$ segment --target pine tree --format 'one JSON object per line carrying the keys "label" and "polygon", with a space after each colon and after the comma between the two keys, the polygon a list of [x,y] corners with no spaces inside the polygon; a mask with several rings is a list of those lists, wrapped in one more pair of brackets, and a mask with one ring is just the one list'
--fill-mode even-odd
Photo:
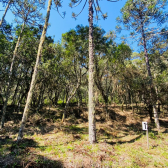
{"label": "pine tree", "polygon": [[[98,12],[101,12],[104,19],[107,17],[107,14],[103,14],[100,8],[98,0],[88,0],[89,6],[89,82],[88,87],[89,85],[89,90],[88,94],[89,96],[88,103],[88,107],[89,115],[88,113],[89,125],[89,142],[92,144],[96,142],[96,127],[95,110],[94,91],[94,57],[93,32],[93,20],[94,8],[95,8],[97,20],[98,18]],[[78,6],[82,1],[83,0],[71,0],[70,7]],[[77,15],[74,13],[72,13],[72,16],[75,18],[79,15],[82,11]],[[85,0],[85,3],[82,9],[83,10],[87,2],[87,0]],[[111,2],[117,2],[115,1],[107,0]]]}
{"label": "pine tree", "polygon": [[130,33],[133,35],[137,34],[140,35],[140,40],[144,50],[144,55],[146,62],[147,73],[149,78],[149,85],[150,91],[149,89],[150,95],[150,103],[153,107],[155,122],[156,125],[159,130],[160,126],[156,106],[156,101],[157,99],[156,92],[151,71],[151,66],[150,66],[148,53],[147,46],[147,38],[149,42],[149,36],[151,33],[151,28],[149,31],[149,25],[154,23],[155,22],[159,24],[164,23],[165,19],[165,16],[162,10],[165,5],[166,5],[166,1],[164,0],[159,1],[157,0],[147,0],[149,1],[143,0],[128,0],[125,5],[121,10],[122,16],[122,18],[116,18],[119,22],[124,24],[127,29],[133,28],[133,32]]}

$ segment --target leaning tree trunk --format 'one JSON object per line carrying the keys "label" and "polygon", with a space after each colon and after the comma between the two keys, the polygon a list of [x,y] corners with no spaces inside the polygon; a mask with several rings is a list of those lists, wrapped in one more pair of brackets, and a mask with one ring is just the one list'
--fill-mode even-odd
{"label": "leaning tree trunk", "polygon": [[18,135],[17,140],[18,143],[22,138],[23,136],[23,131],[25,126],[28,114],[30,107],[31,102],[33,93],[35,87],[36,79],[37,77],[39,64],[42,52],[43,46],[43,42],[44,44],[47,29],[48,25],[48,24],[50,13],[52,2],[52,0],[49,0],[48,3],[47,14],[45,19],[45,23],[43,29],[43,30],[40,41],[38,49],[37,58],[36,57],[36,62],[33,75],[32,78],[30,87],[27,98],[26,104],[25,106],[23,115],[21,124]]}
{"label": "leaning tree trunk", "polygon": [[[149,60],[147,51],[146,42],[146,38],[144,32],[143,22],[141,22],[141,26],[142,36],[144,49],[145,53],[145,57],[147,69],[148,75],[150,79],[150,100],[153,107],[154,117],[156,126],[159,130],[160,126],[159,120],[158,115],[158,114],[156,106],[156,101],[152,99],[155,99],[155,95],[156,91],[154,86],[153,84],[153,80],[150,68]],[[154,91],[155,93],[152,92]]]}
{"label": "leaning tree trunk", "polygon": [[8,80],[7,85],[6,95],[4,104],[2,110],[2,115],[1,124],[1,128],[2,128],[4,127],[5,117],[7,105],[8,100],[10,91],[11,84],[11,80],[13,69],[13,67],[16,55],[17,55],[17,51],[20,43],[22,34],[25,26],[25,21],[22,25],[21,32],[19,36],[16,44],[15,49],[13,53],[13,56],[9,72]]}
{"label": "leaning tree trunk", "polygon": [[8,4],[7,5],[4,13],[0,22],[0,27],[1,27],[7,12],[9,8],[10,4],[12,1],[13,0],[9,0]]}
{"label": "leaning tree trunk", "polygon": [[94,93],[94,64],[93,47],[93,0],[89,0],[89,94],[89,98],[88,107],[89,113],[88,117],[89,121],[89,140],[91,144],[95,143],[96,141],[96,125],[95,114],[95,110]]}

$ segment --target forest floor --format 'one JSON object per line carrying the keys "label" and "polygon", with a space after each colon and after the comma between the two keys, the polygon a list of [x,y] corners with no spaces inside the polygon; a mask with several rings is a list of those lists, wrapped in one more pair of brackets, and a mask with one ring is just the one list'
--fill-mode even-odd
{"label": "forest floor", "polygon": [[160,118],[161,128],[159,134],[157,131],[153,123],[149,123],[149,150],[147,147],[146,131],[142,131],[142,121],[146,121],[149,122],[149,117],[142,113],[138,114],[133,112],[129,109],[122,111],[120,106],[112,107],[114,106],[109,106],[110,120],[106,122],[103,107],[96,107],[96,119],[97,143],[91,145],[88,141],[88,131],[87,108],[83,108],[80,114],[80,118],[76,118],[74,114],[78,111],[76,107],[71,107],[69,116],[63,124],[61,121],[61,116],[63,112],[63,108],[59,107],[55,108],[45,108],[38,113],[30,112],[24,133],[24,139],[18,144],[16,144],[16,140],[22,113],[15,113],[9,114],[10,109],[14,107],[8,107],[8,120],[5,124],[5,128],[0,131],[0,167],[25,168],[55,168],[60,167],[71,168],[89,168],[93,167],[97,168],[124,167],[137,167],[146,167],[150,168],[157,167],[168,167],[168,117]]}

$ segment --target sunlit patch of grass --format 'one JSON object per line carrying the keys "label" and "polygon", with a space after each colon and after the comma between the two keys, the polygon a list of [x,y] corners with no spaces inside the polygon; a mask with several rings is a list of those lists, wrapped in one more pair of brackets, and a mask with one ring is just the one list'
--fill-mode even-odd
{"label": "sunlit patch of grass", "polygon": [[92,153],[97,153],[99,151],[99,147],[96,143],[95,146],[94,144],[90,150]]}
{"label": "sunlit patch of grass", "polygon": [[67,148],[63,146],[60,146],[59,149],[61,152],[61,153],[65,153],[67,150]]}
{"label": "sunlit patch of grass", "polygon": [[30,135],[26,134],[25,133],[24,138],[30,138]]}
{"label": "sunlit patch of grass", "polygon": [[114,148],[116,151],[120,151],[122,149],[120,144],[118,142],[114,147]]}
{"label": "sunlit patch of grass", "polygon": [[132,165],[130,166],[139,167],[143,167],[149,165],[149,160],[153,160],[153,156],[149,154],[144,150],[134,149],[132,147],[128,153],[129,157],[130,155]]}
{"label": "sunlit patch of grass", "polygon": [[108,167],[113,167],[113,161],[107,161],[103,163],[103,166]]}
{"label": "sunlit patch of grass", "polygon": [[166,161],[165,164],[166,167],[168,167],[168,161]]}
{"label": "sunlit patch of grass", "polygon": [[82,140],[88,140],[89,135],[87,134],[82,134],[81,137]]}
{"label": "sunlit patch of grass", "polygon": [[92,149],[92,145],[90,144],[84,146],[85,149],[90,151]]}
{"label": "sunlit patch of grass", "polygon": [[57,149],[55,149],[54,152],[55,155],[58,155],[59,154],[59,150]]}
{"label": "sunlit patch of grass", "polygon": [[162,156],[166,159],[168,159],[168,152],[165,152],[165,151],[160,155]]}
{"label": "sunlit patch of grass", "polygon": [[53,146],[47,146],[45,150],[45,153],[49,153],[53,150]]}
{"label": "sunlit patch of grass", "polygon": [[74,150],[74,146],[70,145],[68,145],[67,148],[69,150]]}
{"label": "sunlit patch of grass", "polygon": [[157,137],[154,132],[149,132],[149,138],[153,139],[157,139]]}
{"label": "sunlit patch of grass", "polygon": [[32,137],[34,138],[36,142],[42,141],[43,139],[41,136],[35,135]]}

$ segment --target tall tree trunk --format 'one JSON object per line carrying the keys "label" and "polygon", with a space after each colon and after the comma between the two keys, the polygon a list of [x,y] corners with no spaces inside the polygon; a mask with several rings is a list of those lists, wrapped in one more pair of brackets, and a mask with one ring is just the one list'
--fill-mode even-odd
{"label": "tall tree trunk", "polygon": [[[159,117],[158,119],[158,114],[156,106],[156,101],[153,99],[155,99],[155,95],[156,91],[154,86],[153,84],[153,80],[150,68],[149,60],[148,56],[146,43],[146,39],[144,31],[143,22],[141,22],[141,26],[142,36],[144,49],[145,55],[146,64],[147,68],[148,75],[150,79],[150,99],[152,106],[153,104],[153,108],[155,123],[158,130],[160,128]],[[152,92],[154,91],[155,93]]]}
{"label": "tall tree trunk", "polygon": [[89,0],[89,94],[89,98],[88,107],[89,113],[88,117],[89,121],[89,140],[91,144],[95,143],[96,141],[96,125],[95,114],[95,110],[94,93],[94,63],[93,46],[93,0]]}
{"label": "tall tree trunk", "polygon": [[49,0],[48,3],[47,14],[45,19],[45,23],[43,29],[42,35],[41,36],[39,45],[38,50],[36,61],[36,62],[33,75],[32,78],[30,87],[27,98],[26,104],[25,106],[23,115],[21,124],[18,135],[17,140],[18,143],[22,138],[23,136],[23,131],[25,126],[28,114],[30,107],[31,102],[33,93],[35,87],[36,79],[37,77],[39,64],[42,52],[43,46],[43,42],[44,44],[47,29],[48,25],[48,24],[50,13],[51,8],[52,4],[52,0]]}
{"label": "tall tree trunk", "polygon": [[1,128],[2,128],[4,127],[5,117],[7,105],[8,100],[10,92],[11,83],[11,79],[13,71],[13,67],[16,55],[17,55],[17,51],[20,43],[23,31],[25,26],[25,21],[22,25],[21,32],[19,36],[16,44],[15,49],[13,53],[13,56],[9,72],[8,80],[7,84],[6,97],[2,110],[2,115],[1,124]]}
{"label": "tall tree trunk", "polygon": [[13,0],[9,0],[8,4],[7,5],[4,13],[0,22],[0,27],[1,27],[7,12],[9,8],[10,4],[12,1]]}

